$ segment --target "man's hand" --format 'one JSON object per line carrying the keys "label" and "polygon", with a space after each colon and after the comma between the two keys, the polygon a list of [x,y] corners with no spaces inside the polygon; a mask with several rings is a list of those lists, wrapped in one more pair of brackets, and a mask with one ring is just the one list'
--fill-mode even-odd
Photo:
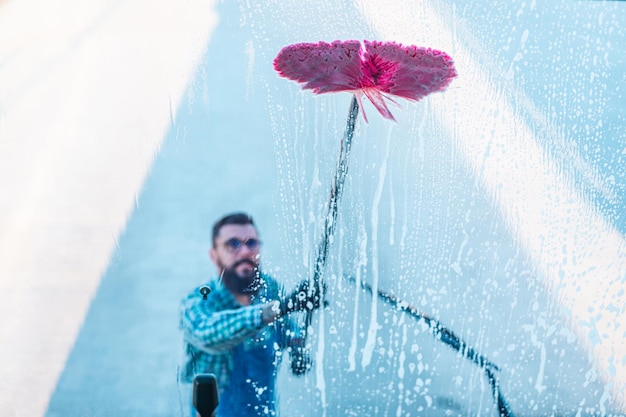
{"label": "man's hand", "polygon": [[280,303],[277,301],[272,301],[265,304],[261,312],[262,321],[267,324],[271,323],[277,318],[280,313]]}
{"label": "man's hand", "polygon": [[312,366],[312,360],[310,356],[310,351],[307,347],[301,346],[295,346],[291,348],[290,358],[291,360],[291,370],[293,375],[298,376],[302,376],[311,370]]}
{"label": "man's hand", "polygon": [[322,305],[322,301],[325,292],[323,288],[320,292],[320,287],[315,285],[311,285],[309,280],[303,280],[295,290],[289,295],[284,298],[280,303],[280,314],[283,315],[296,311],[316,310]]}

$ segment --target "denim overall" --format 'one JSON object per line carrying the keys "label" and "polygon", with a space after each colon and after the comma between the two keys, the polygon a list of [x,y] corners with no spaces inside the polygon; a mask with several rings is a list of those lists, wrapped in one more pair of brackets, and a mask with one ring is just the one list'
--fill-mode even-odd
{"label": "denim overall", "polygon": [[276,378],[276,351],[274,347],[277,340],[275,327],[271,325],[259,331],[256,337],[247,340],[236,346],[233,351],[234,368],[231,375],[230,384],[221,394],[219,398],[219,405],[216,411],[216,417],[239,417],[276,416],[275,382]]}

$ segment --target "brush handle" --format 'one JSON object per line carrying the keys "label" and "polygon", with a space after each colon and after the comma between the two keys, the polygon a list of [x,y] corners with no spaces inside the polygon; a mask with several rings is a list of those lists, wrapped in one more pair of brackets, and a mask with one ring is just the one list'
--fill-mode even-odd
{"label": "brush handle", "polygon": [[[359,112],[359,106],[357,98],[353,95],[350,106],[345,133],[341,141],[339,157],[333,183],[331,187],[330,196],[328,203],[328,210],[325,220],[324,232],[319,245],[312,279],[313,285],[321,291],[324,270],[327,262],[329,250],[335,230],[339,204],[348,170],[349,154],[354,133],[356,120]],[[307,311],[305,319],[305,325],[304,329],[305,337],[312,322],[313,311]]]}

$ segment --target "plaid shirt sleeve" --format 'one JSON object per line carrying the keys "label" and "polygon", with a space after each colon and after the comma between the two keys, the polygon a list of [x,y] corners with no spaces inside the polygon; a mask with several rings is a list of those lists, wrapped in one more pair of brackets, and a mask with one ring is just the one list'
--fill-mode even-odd
{"label": "plaid shirt sleeve", "polygon": [[199,350],[211,353],[218,353],[226,351],[238,344],[264,326],[261,316],[262,305],[255,305],[240,307],[233,305],[218,291],[212,291],[205,301],[199,291],[194,291],[182,300],[180,308],[180,324],[185,340]]}

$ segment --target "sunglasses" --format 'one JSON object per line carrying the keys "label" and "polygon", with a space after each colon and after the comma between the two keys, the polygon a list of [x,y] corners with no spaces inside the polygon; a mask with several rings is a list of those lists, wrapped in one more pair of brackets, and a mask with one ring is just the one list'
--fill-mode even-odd
{"label": "sunglasses", "polygon": [[250,250],[253,251],[259,250],[261,245],[261,241],[255,238],[251,238],[246,240],[242,240],[237,238],[232,238],[223,243],[224,248],[228,251],[234,253],[240,251],[244,245]]}

